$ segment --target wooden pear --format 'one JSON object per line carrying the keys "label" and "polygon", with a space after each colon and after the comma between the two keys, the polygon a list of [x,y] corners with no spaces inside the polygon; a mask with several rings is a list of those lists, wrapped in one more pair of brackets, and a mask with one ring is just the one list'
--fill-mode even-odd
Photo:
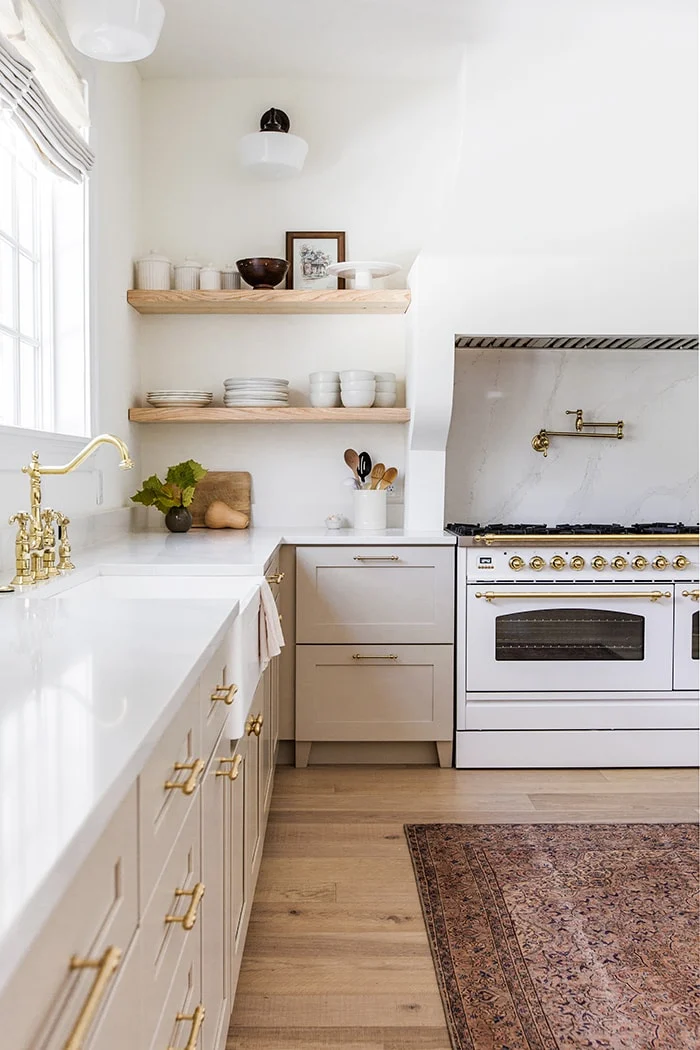
{"label": "wooden pear", "polygon": [[210,504],[205,513],[204,520],[207,527],[213,529],[229,528],[236,529],[245,529],[249,526],[250,520],[247,515],[230,507],[225,503],[221,501],[215,501]]}

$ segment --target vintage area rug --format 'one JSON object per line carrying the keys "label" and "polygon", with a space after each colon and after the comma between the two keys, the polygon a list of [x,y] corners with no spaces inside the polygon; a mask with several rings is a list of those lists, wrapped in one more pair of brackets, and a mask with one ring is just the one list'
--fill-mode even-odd
{"label": "vintage area rug", "polygon": [[698,987],[698,829],[691,824],[581,825],[474,825],[432,824],[405,827],[453,1048],[457,1050],[694,1050],[700,1047],[700,1001]]}

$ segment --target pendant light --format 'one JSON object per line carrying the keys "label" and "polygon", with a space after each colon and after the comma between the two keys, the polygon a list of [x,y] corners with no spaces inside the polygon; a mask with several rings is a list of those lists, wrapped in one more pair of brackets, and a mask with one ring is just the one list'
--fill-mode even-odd
{"label": "pendant light", "polygon": [[289,133],[290,125],[289,117],[284,111],[273,108],[265,112],[261,118],[259,131],[245,136],[239,141],[239,155],[242,166],[251,172],[264,178],[283,178],[298,175],[302,169],[308,150],[308,144],[303,138]]}
{"label": "pendant light", "polygon": [[164,19],[165,11],[161,0],[62,0],[64,16],[71,41],[77,50],[93,59],[112,62],[133,62],[145,58],[153,52],[158,42]]}

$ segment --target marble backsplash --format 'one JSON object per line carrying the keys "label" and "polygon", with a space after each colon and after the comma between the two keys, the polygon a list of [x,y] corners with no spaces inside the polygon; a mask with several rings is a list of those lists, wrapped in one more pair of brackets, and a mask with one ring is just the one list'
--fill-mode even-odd
{"label": "marble backsplash", "polygon": [[[698,521],[698,356],[693,352],[473,350],[456,350],[453,414],[447,449],[446,490],[446,521],[517,522],[622,522],[665,520],[692,522]],[[623,441],[576,438],[552,438],[547,458],[531,449],[531,438],[542,428],[565,431],[574,428],[574,420],[564,410],[583,408],[584,419],[626,422]]]}

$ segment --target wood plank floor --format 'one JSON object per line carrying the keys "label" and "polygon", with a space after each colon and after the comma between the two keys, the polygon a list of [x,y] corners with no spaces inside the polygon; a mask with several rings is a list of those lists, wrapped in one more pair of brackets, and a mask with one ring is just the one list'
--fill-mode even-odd
{"label": "wood plank floor", "polygon": [[403,830],[405,822],[503,823],[508,822],[652,822],[695,821],[698,817],[698,771],[672,770],[471,771],[357,766],[351,767],[279,768],[262,864],[226,1050],[449,1050],[450,1046]]}

